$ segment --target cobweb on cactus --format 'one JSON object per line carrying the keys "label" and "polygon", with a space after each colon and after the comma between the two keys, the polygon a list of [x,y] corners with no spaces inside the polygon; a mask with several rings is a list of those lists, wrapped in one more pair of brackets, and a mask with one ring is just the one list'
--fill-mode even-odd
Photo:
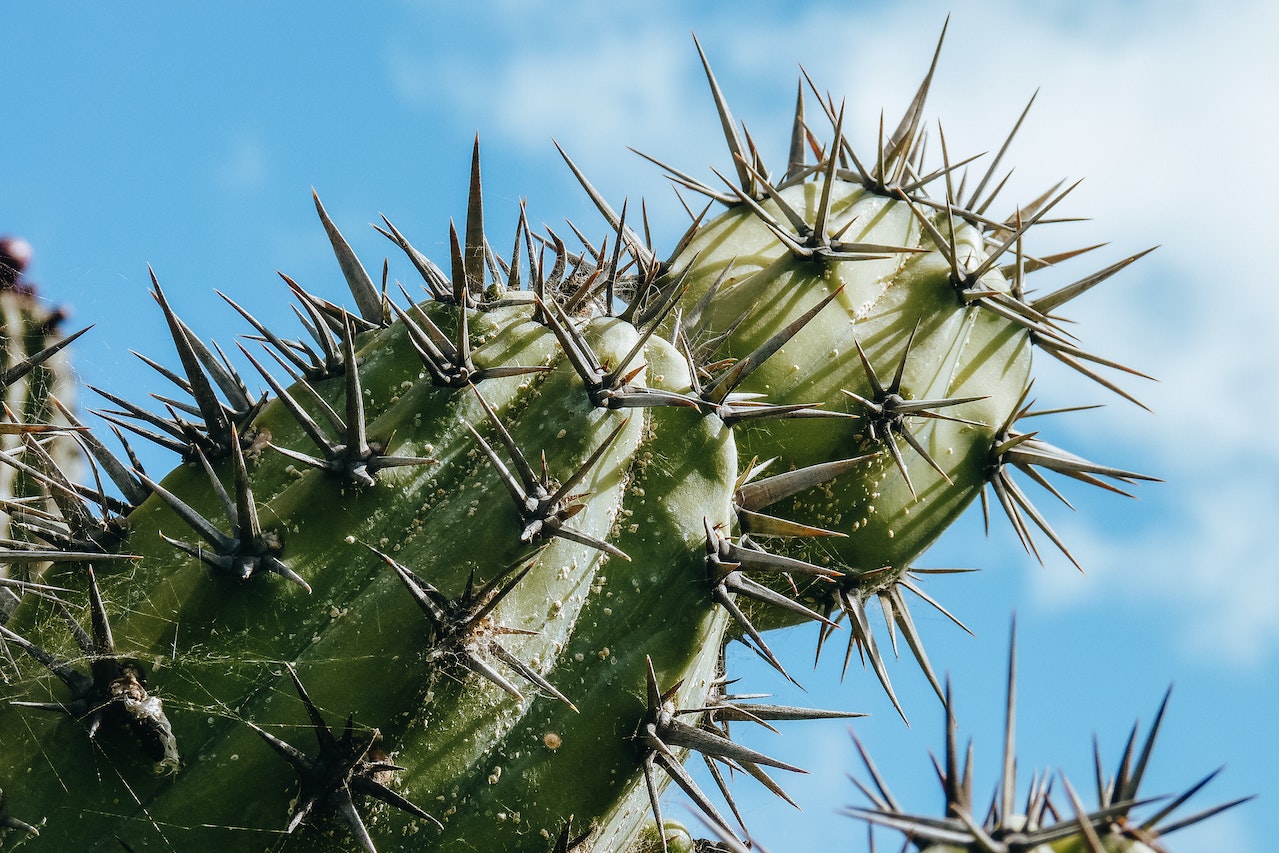
{"label": "cobweb on cactus", "polygon": [[[464,222],[449,228],[447,263],[436,265],[387,219],[378,228],[405,257],[424,292],[369,273],[315,194],[314,202],[355,310],[286,279],[300,332],[262,321],[224,295],[250,328],[240,352],[271,389],[252,391],[234,361],[181,320],[153,274],[154,292],[180,367],[139,356],[169,384],[144,405],[98,390],[121,452],[86,438],[94,486],[73,484],[47,456],[36,429],[1,460],[50,487],[48,502],[10,501],[26,539],[13,541],[11,564],[72,563],[6,583],[27,599],[3,637],[6,695],[20,735],[4,747],[10,809],[43,801],[50,845],[125,832],[136,849],[199,849],[219,844],[390,847],[398,836],[441,848],[626,850],[651,815],[666,851],[660,789],[673,780],[711,822],[722,849],[740,849],[750,836],[727,780],[745,774],[788,803],[791,799],[764,768],[796,773],[802,768],[732,741],[729,722],[773,723],[853,716],[853,712],[769,705],[727,690],[722,645],[735,638],[798,684],[764,636],[768,630],[816,621],[819,653],[833,639],[871,668],[900,714],[885,654],[901,634],[938,694],[945,697],[908,606],[907,591],[954,619],[922,590],[916,559],[969,504],[991,491],[1027,552],[1037,557],[1040,535],[1075,560],[1013,473],[1064,499],[1046,472],[1115,491],[1149,476],[1083,460],[1028,430],[1032,348],[1131,398],[1108,373],[1141,374],[1086,350],[1056,311],[1140,256],[1136,254],[1038,298],[1027,287],[1028,276],[1088,251],[1034,255],[1027,246],[1070,192],[1051,190],[1000,219],[993,213],[1013,132],[968,190],[970,158],[952,161],[939,127],[940,165],[928,165],[924,110],[937,56],[901,121],[867,153],[844,136],[844,107],[802,80],[785,170],[775,178],[733,114],[698,43],[732,164],[720,188],[664,165],[674,183],[728,209],[701,212],[667,261],[650,245],[645,207],[612,206],[561,148],[566,162],[608,224],[602,240],[533,229],[521,203],[513,238],[500,249],[488,238],[477,138]],[[25,655],[74,688],[73,665],[98,664],[133,645],[184,751],[179,780],[138,778],[141,762],[118,732],[110,736]],[[90,801],[108,776],[115,800],[85,809],[99,827],[85,831],[57,813],[65,791]],[[130,440],[172,450],[183,463],[165,478],[142,472]],[[82,740],[26,711],[58,707],[96,735]],[[707,795],[682,767],[690,752],[700,753],[722,797]],[[879,603],[887,629],[872,628],[871,603]],[[323,720],[350,720],[340,741]],[[77,630],[87,609],[96,636]],[[298,745],[319,738],[318,759]]]}

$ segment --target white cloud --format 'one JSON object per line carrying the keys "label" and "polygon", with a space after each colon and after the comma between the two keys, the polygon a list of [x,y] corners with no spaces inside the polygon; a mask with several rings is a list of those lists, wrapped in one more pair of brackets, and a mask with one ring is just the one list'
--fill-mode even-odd
{"label": "white cloud", "polygon": [[[1161,621],[1184,655],[1199,661],[1244,668],[1267,666],[1279,645],[1279,573],[1274,572],[1271,527],[1261,519],[1279,504],[1279,481],[1272,470],[1239,467],[1228,483],[1218,476],[1219,488],[1195,489],[1178,495],[1178,505],[1166,516],[1125,534],[1096,533],[1084,520],[1061,526],[1089,573],[1085,579],[1060,570],[1030,574],[1033,603],[1042,609],[1079,609],[1101,598],[1130,600],[1144,612],[1165,614]],[[1214,482],[1206,474],[1199,482]]]}

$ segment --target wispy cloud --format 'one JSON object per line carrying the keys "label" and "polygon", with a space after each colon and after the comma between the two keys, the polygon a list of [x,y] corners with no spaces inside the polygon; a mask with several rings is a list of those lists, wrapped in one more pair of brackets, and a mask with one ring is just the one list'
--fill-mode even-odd
{"label": "wispy cloud", "polygon": [[215,165],[214,178],[219,189],[232,194],[248,193],[260,188],[269,176],[271,167],[265,145],[260,137],[246,130],[234,135],[228,142],[221,158]]}

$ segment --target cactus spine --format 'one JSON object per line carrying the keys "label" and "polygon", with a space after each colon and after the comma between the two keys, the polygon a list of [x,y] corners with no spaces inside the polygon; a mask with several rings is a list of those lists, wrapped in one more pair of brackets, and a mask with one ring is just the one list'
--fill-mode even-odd
{"label": "cactus spine", "polygon": [[87,438],[95,486],[73,486],[34,436],[2,460],[54,487],[45,524],[28,527],[27,554],[59,555],[56,569],[23,576],[24,604],[0,633],[9,662],[0,764],[14,834],[42,849],[357,849],[623,851],[645,843],[670,850],[658,797],[670,780],[683,787],[730,850],[743,830],[682,768],[685,756],[700,752],[727,796],[727,767],[787,797],[774,777],[800,768],[732,742],[727,724],[851,716],[851,712],[769,706],[729,695],[720,654],[730,638],[750,644],[787,678],[763,631],[795,622],[819,622],[824,640],[842,630],[893,694],[865,607],[878,598],[941,693],[902,592],[920,592],[911,563],[976,496],[991,490],[1031,552],[1034,528],[1065,548],[1010,475],[1016,470],[1043,484],[1046,470],[1117,490],[1141,475],[1084,461],[1023,430],[1033,347],[1091,374],[1100,362],[1062,330],[1056,309],[1135,259],[1130,258],[1042,298],[1027,296],[1025,275],[1068,256],[1028,256],[1023,238],[1063,197],[1043,197],[1004,221],[989,216],[999,157],[970,194],[954,187],[957,164],[923,167],[919,132],[931,70],[897,130],[861,159],[842,135],[842,109],[821,101],[834,134],[824,147],[813,137],[800,100],[788,169],[775,184],[742,137],[706,65],[736,171],[725,192],[670,169],[673,178],[728,208],[693,227],[666,262],[573,168],[611,226],[607,241],[574,251],[557,235],[533,233],[521,210],[511,254],[500,255],[486,239],[477,142],[465,226],[452,232],[447,274],[386,221],[382,232],[403,251],[427,291],[422,301],[373,281],[316,198],[355,311],[289,283],[305,335],[292,340],[227,298],[253,329],[240,354],[270,390],[255,394],[221,348],[203,342],[174,311],[157,279],[152,292],[175,343],[179,370],[148,362],[176,388],[159,414],[102,390],[112,425],[175,451],[182,464],[159,481]]}

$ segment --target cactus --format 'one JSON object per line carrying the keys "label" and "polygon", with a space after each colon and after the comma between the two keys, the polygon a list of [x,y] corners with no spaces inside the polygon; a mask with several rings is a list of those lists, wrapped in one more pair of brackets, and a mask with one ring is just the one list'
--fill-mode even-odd
{"label": "cactus", "polygon": [[[59,332],[65,313],[60,309],[47,307],[40,299],[35,285],[23,275],[33,256],[31,244],[19,238],[0,238],[0,347],[5,359],[0,371],[0,386],[3,390],[4,416],[0,426],[0,448],[6,453],[20,446],[25,435],[47,434],[48,440],[44,447],[62,470],[72,477],[79,475],[78,450],[74,440],[59,431],[70,424],[61,411],[64,404],[74,403],[74,381],[63,350],[85,330],[66,337]],[[0,465],[0,495],[8,501],[37,498],[48,494],[47,488],[19,468]],[[13,587],[0,587],[0,625],[18,603]],[[4,548],[11,546],[11,523],[14,505],[8,502],[0,513],[0,538],[5,540]],[[0,562],[0,582],[9,577],[8,565]]]}
{"label": "cactus", "polygon": [[[1110,375],[1133,370],[1089,353],[1063,326],[1057,309],[1134,261],[1136,254],[1042,297],[1029,295],[1026,276],[1083,252],[1029,255],[1024,238],[1067,194],[1049,193],[1000,220],[989,212],[998,194],[1002,151],[968,191],[941,138],[941,165],[924,166],[922,119],[932,68],[900,123],[868,156],[843,137],[843,108],[817,95],[832,137],[820,144],[800,95],[786,170],[771,179],[705,64],[734,169],[723,190],[666,166],[674,181],[727,208],[711,219],[703,211],[666,261],[642,238],[626,205],[618,213],[564,155],[610,226],[605,240],[573,249],[556,233],[534,233],[521,209],[509,255],[488,242],[477,139],[466,216],[442,267],[424,256],[388,219],[379,228],[421,277],[425,299],[373,279],[315,197],[354,311],[286,280],[304,333],[296,339],[223,296],[252,328],[235,361],[178,317],[153,273],[153,295],[176,348],[178,369],[143,358],[172,388],[154,394],[162,414],[98,388],[124,460],[64,412],[88,454],[91,486],[77,483],[33,431],[0,460],[49,492],[41,506],[14,497],[6,506],[26,537],[8,555],[23,604],[0,630],[7,701],[0,712],[1,821],[29,849],[613,851],[688,847],[692,836],[665,828],[660,792],[672,781],[701,809],[718,844],[734,849],[744,835],[724,770],[739,771],[788,800],[776,777],[801,768],[733,742],[728,725],[856,716],[850,711],[775,706],[730,694],[721,652],[737,638],[791,679],[765,632],[806,622],[865,658],[897,705],[866,607],[876,600],[944,697],[908,610],[906,592],[924,597],[913,562],[969,504],[992,493],[1031,555],[1041,535],[1070,555],[1013,475],[1052,489],[1049,471],[1118,492],[1146,476],[1078,458],[1028,430],[1031,352],[1041,350],[1131,399]],[[180,464],[158,481],[141,468],[125,434],[172,449]],[[704,757],[730,814],[682,766],[692,752]],[[255,394],[234,361],[249,365],[270,391]]]}

